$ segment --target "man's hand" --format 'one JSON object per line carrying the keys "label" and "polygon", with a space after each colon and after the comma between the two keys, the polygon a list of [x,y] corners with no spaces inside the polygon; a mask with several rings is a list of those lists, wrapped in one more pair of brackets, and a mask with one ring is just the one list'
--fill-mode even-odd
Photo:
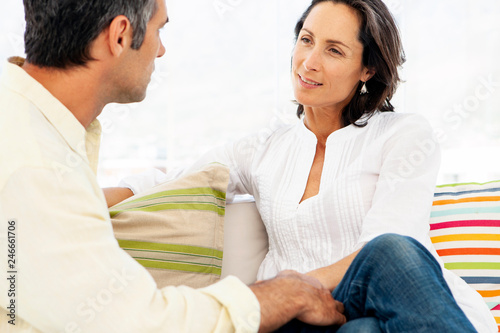
{"label": "man's hand", "polygon": [[295,318],[307,323],[320,326],[335,325],[341,325],[346,322],[343,305],[339,302],[334,300],[329,291],[323,287],[319,281],[313,277],[298,273],[294,271],[283,271],[275,278],[271,280],[262,281],[250,287],[258,299],[261,307],[261,321],[260,332],[268,332],[276,329]]}

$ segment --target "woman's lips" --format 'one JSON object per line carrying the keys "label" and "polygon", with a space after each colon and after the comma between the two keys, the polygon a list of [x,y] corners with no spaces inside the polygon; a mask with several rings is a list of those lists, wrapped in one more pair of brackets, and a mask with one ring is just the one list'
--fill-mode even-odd
{"label": "woman's lips", "polygon": [[304,87],[308,89],[313,89],[321,87],[323,84],[317,82],[301,76],[302,75],[298,74],[300,84]]}

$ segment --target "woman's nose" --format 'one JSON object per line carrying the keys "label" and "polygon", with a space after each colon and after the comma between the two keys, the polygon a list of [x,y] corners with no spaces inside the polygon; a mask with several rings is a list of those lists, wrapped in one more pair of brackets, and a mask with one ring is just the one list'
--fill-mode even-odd
{"label": "woman's nose", "polygon": [[308,71],[317,71],[320,69],[321,63],[320,55],[317,53],[319,52],[314,49],[310,51],[310,52],[305,59],[303,63],[304,68]]}

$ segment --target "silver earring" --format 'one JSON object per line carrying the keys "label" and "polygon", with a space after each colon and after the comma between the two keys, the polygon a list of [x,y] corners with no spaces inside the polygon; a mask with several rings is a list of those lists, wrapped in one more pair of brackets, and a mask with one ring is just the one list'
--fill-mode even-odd
{"label": "silver earring", "polygon": [[364,95],[369,93],[367,88],[366,86],[366,82],[363,82],[363,85],[360,91],[360,95]]}

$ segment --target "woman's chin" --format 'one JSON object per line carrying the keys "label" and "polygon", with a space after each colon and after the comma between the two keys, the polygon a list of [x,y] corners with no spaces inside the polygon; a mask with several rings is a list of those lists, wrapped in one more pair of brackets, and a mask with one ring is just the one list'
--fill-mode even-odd
{"label": "woman's chin", "polygon": [[296,101],[301,104],[305,106],[313,106],[311,107],[317,106],[322,103],[318,103],[319,101],[320,94],[317,94],[312,91],[302,91],[298,89],[294,91],[294,96]]}
{"label": "woman's chin", "polygon": [[304,96],[306,94],[300,93],[294,93],[295,101],[296,101],[302,105],[307,106],[305,105],[309,106],[312,104],[316,104],[312,101],[314,100],[310,97]]}
{"label": "woman's chin", "polygon": [[303,98],[295,96],[295,101],[305,107],[316,107],[320,105],[317,102],[317,100],[314,100],[310,98]]}

